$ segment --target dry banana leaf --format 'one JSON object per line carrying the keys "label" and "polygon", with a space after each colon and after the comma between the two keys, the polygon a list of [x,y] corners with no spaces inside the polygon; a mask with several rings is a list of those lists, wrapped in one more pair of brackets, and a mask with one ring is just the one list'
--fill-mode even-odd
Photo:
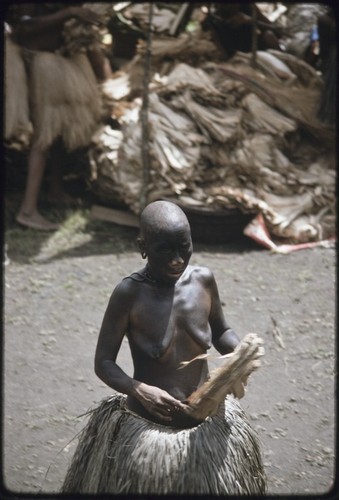
{"label": "dry banana leaf", "polygon": [[254,333],[250,333],[245,336],[230,356],[225,357],[222,366],[216,368],[211,372],[209,380],[188,397],[187,402],[190,408],[189,414],[198,420],[203,420],[207,417],[216,414],[220,404],[225,398],[227,394],[232,394],[239,399],[243,397],[245,393],[244,387],[247,383],[248,376],[254,371],[259,368],[261,364],[260,359],[264,353],[263,342],[261,338]]}
{"label": "dry banana leaf", "polygon": [[[295,83],[278,78],[275,82],[268,73],[251,67],[245,57],[227,63],[205,62],[195,65],[188,59],[192,48],[184,44],[192,38],[185,34],[177,39],[160,38],[154,41],[153,68],[166,73],[154,76],[149,97],[150,169],[149,201],[165,196],[188,203],[192,206],[205,206],[212,210],[237,208],[245,213],[262,213],[273,236],[289,239],[294,242],[312,240],[335,232],[335,164],[332,153],[328,149],[331,134],[313,117],[320,89],[303,87],[300,78]],[[139,213],[139,197],[142,184],[139,113],[141,102],[140,97],[130,98],[138,87],[131,82],[133,73],[137,68],[142,83],[142,43],[134,63],[120,72],[112,86],[113,116],[121,124],[123,137],[118,148],[104,136],[101,144],[96,144],[97,153],[92,155],[92,170],[97,170],[97,187],[100,192],[100,183],[104,182],[103,191],[107,195],[108,175],[112,176],[112,197],[116,193],[133,212]],[[129,77],[131,92],[117,101],[114,85],[120,81],[122,88]],[[311,131],[316,139],[301,133],[306,129]],[[163,63],[167,53],[170,63]],[[298,64],[291,58],[293,69]],[[108,167],[109,160],[115,165]]]}

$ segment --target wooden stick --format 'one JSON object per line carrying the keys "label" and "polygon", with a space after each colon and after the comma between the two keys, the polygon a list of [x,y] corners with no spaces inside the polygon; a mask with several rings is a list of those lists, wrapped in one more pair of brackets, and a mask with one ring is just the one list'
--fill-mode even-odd
{"label": "wooden stick", "polygon": [[147,204],[147,198],[150,175],[150,164],[149,141],[149,126],[148,119],[149,97],[149,86],[151,63],[152,28],[153,10],[153,1],[149,5],[148,32],[145,57],[145,61],[143,85],[143,97],[142,106],[140,112],[142,132],[142,142],[141,146],[142,152],[143,176],[143,183],[140,195],[140,207],[141,211]]}
{"label": "wooden stick", "polygon": [[252,13],[252,64],[253,68],[256,68],[256,55],[258,42],[257,31],[257,12],[255,3],[253,3],[251,7]]}

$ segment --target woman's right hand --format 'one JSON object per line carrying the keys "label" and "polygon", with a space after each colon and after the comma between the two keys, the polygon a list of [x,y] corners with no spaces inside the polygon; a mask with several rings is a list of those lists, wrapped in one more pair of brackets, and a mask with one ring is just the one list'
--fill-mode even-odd
{"label": "woman's right hand", "polygon": [[136,387],[135,392],[135,396],[138,400],[149,413],[162,420],[170,422],[173,417],[173,413],[180,411],[185,411],[186,405],[180,401],[171,396],[168,392],[157,387],[148,385],[144,383],[139,383]]}

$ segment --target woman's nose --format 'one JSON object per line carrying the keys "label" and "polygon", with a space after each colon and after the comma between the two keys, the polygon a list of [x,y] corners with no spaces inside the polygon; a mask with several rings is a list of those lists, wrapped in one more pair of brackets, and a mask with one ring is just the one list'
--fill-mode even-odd
{"label": "woman's nose", "polygon": [[180,264],[184,263],[184,262],[183,258],[178,254],[180,253],[176,253],[171,257],[170,262],[172,264]]}

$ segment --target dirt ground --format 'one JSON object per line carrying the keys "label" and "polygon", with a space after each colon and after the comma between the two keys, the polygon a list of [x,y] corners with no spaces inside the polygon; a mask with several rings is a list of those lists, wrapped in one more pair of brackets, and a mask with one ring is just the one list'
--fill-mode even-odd
{"label": "dirt ground", "polygon": [[[136,230],[107,223],[90,222],[81,211],[68,212],[61,232],[49,235],[19,228],[12,221],[6,232],[10,263],[4,267],[4,313],[3,470],[5,485],[11,493],[58,493],[76,445],[74,437],[84,425],[85,418],[76,418],[112,392],[93,373],[93,359],[99,327],[112,289],[124,276],[141,267],[143,263],[135,245]],[[287,255],[272,254],[250,242],[242,242],[219,245],[196,244],[191,263],[209,266],[215,274],[227,319],[241,337],[250,332],[256,332],[263,338],[266,351],[261,368],[251,376],[245,397],[240,401],[260,437],[268,482],[268,493],[272,495],[320,495],[331,490],[334,480],[335,438],[335,248],[319,248],[300,251]],[[128,344],[124,340],[118,362],[132,376]]]}

